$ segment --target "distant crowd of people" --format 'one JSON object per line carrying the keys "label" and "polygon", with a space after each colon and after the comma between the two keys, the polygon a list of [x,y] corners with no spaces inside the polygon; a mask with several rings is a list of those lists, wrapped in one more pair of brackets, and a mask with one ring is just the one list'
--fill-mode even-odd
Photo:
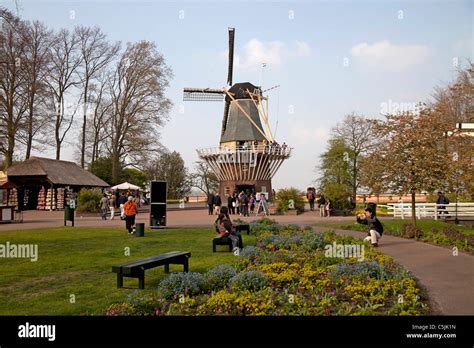
{"label": "distant crowd of people", "polygon": [[253,141],[244,141],[239,144],[243,150],[249,150],[258,151],[260,150],[265,153],[278,154],[285,154],[288,147],[286,143],[284,142],[280,145],[278,142],[274,141],[269,142],[265,139],[263,142],[263,147],[259,147],[259,142],[256,140],[252,142]]}
{"label": "distant crowd of people", "polygon": [[135,234],[135,218],[138,213],[138,208],[145,204],[145,198],[137,191],[129,191],[120,193],[118,191],[106,192],[104,194],[100,201],[99,206],[101,213],[102,220],[107,220],[107,216],[110,212],[110,220],[114,219],[116,209],[120,209],[120,219],[126,221],[126,228],[129,234]]}
{"label": "distant crowd of people", "polygon": [[[227,196],[227,206],[228,213],[233,215],[236,214],[240,216],[249,216],[254,214],[258,215],[261,211],[265,215],[269,215],[268,203],[267,196],[263,193],[258,194],[247,189],[239,192],[235,191],[230,195]],[[209,215],[219,215],[223,206],[222,199],[218,193],[209,193],[207,198],[208,212]],[[256,206],[259,211],[256,211]]]}

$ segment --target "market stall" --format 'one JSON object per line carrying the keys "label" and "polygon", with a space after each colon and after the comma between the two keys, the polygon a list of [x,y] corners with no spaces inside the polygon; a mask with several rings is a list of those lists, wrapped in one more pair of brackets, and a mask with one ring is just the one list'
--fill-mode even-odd
{"label": "market stall", "polygon": [[[74,193],[85,187],[99,187],[104,188],[109,186],[106,182],[72,162],[39,157],[31,157],[31,158],[9,168],[7,171],[8,182],[16,187],[16,204],[19,210],[60,210],[64,209],[65,205],[69,205]],[[13,197],[11,203],[14,203]]]}

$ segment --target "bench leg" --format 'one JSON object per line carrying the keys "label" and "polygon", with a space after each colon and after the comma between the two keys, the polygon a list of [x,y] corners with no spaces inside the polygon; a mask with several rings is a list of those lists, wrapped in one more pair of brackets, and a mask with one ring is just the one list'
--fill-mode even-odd
{"label": "bench leg", "polygon": [[213,252],[214,254],[216,251],[216,244],[217,243],[213,242],[213,248],[212,246]]}
{"label": "bench leg", "polygon": [[233,251],[232,242],[231,240],[229,246],[229,251],[232,252]]}
{"label": "bench leg", "polygon": [[184,272],[188,272],[189,270],[189,261],[187,257],[186,257],[183,264],[184,266]]}
{"label": "bench leg", "polygon": [[117,273],[117,288],[122,288],[123,286],[123,275],[119,273]]}
{"label": "bench leg", "polygon": [[142,269],[139,275],[138,280],[139,278],[138,287],[140,289],[144,289],[145,285],[144,287],[145,281],[145,273],[143,269]]}
{"label": "bench leg", "polygon": [[169,273],[169,264],[165,264],[164,267],[164,269],[165,273]]}

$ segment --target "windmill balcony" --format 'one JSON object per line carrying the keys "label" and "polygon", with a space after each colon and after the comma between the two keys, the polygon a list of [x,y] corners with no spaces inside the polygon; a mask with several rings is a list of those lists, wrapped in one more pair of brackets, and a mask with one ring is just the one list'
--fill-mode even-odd
{"label": "windmill balcony", "polygon": [[256,146],[250,145],[249,146],[229,147],[223,147],[205,148],[197,150],[199,156],[202,160],[206,161],[220,180],[225,181],[271,180],[274,176],[283,162],[291,156],[292,148],[276,145],[260,145]]}
{"label": "windmill balcony", "polygon": [[274,146],[268,145],[248,145],[250,146],[226,147],[226,146],[202,148],[197,150],[199,157],[204,158],[209,156],[224,155],[240,155],[243,157],[249,154],[265,154],[281,156],[285,159],[289,158],[291,156],[292,148],[279,145]]}

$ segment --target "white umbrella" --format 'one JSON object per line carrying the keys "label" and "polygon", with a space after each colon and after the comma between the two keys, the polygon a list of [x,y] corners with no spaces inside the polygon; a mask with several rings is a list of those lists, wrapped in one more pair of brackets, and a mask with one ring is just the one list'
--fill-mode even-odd
{"label": "white umbrella", "polygon": [[118,185],[111,187],[112,190],[140,190],[140,187],[137,186],[129,183],[127,182],[125,182]]}

